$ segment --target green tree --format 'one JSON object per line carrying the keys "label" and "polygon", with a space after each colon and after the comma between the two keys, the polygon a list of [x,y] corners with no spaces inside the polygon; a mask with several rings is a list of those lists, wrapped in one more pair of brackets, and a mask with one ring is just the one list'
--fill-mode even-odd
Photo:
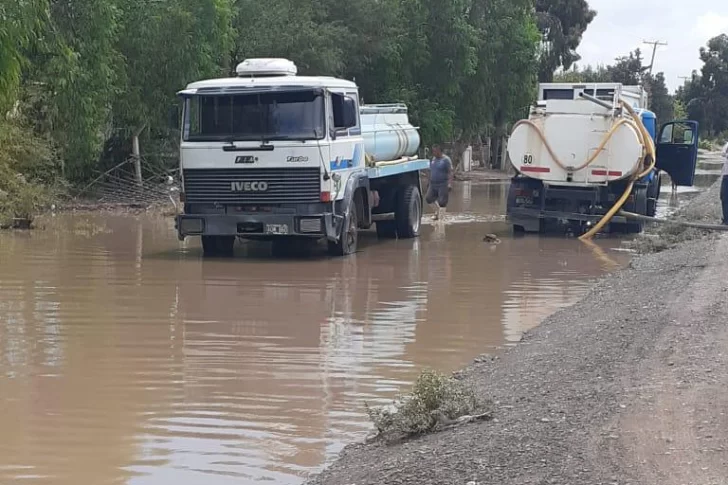
{"label": "green tree", "polygon": [[658,123],[663,123],[673,119],[675,115],[674,97],[670,95],[666,85],[664,73],[661,72],[653,76],[646,75],[644,80],[649,96],[649,109],[655,113]]}
{"label": "green tree", "polygon": [[700,48],[700,58],[703,63],[701,81],[705,101],[703,107],[707,126],[712,135],[728,130],[728,93],[728,35],[723,34],[709,40],[706,47]]}
{"label": "green tree", "polygon": [[117,73],[121,59],[114,47],[118,26],[118,10],[115,5],[107,0],[86,0],[77,2],[69,0],[54,0],[50,5],[50,22],[44,33],[42,46],[33,52],[29,59],[33,64],[27,71],[28,77],[44,89],[42,95],[44,103],[48,103],[48,125],[65,161],[65,175],[75,181],[89,176],[99,156],[101,147],[109,129],[112,102],[117,91],[116,85]]}
{"label": "green tree", "polygon": [[556,73],[553,80],[555,82],[574,83],[597,82],[613,82],[611,75],[607,67],[601,65],[594,67],[590,65],[581,70],[578,65],[574,65],[573,69]]}
{"label": "green tree", "polygon": [[728,35],[723,34],[709,40],[706,47],[702,47],[699,52],[703,65],[699,72],[694,71],[690,79],[678,89],[676,96],[685,107],[688,117],[699,122],[701,126],[701,131],[709,136],[717,136],[728,129],[728,119],[725,114],[728,110]]}
{"label": "green tree", "polygon": [[262,2],[258,0],[237,0],[235,7],[235,29],[237,33],[232,50],[233,64],[249,57],[285,57],[294,61],[302,74],[339,74],[343,71],[342,46],[346,43],[340,40],[348,37],[348,32],[339,26],[332,24],[328,19],[328,9],[326,3],[312,0],[269,0]]}
{"label": "green tree", "polygon": [[48,16],[48,5],[47,0],[27,0],[23,1],[10,1],[0,3],[0,113],[5,113],[17,99],[21,78],[23,64],[27,62],[27,49],[31,48],[38,40],[44,29]]}
{"label": "green tree", "polygon": [[576,51],[588,26],[598,14],[591,9],[586,0],[535,0],[535,6],[539,29],[542,36],[540,52],[539,80],[543,82],[551,82],[555,73],[560,67],[567,71],[581,58]]}
{"label": "green tree", "polygon": [[474,5],[470,15],[471,23],[475,26],[478,40],[478,62],[476,71],[467,79],[458,110],[461,119],[460,126],[462,134],[467,140],[494,130],[494,134],[503,134],[508,123],[525,116],[527,109],[534,97],[537,77],[537,57],[536,50],[540,37],[529,1],[497,1],[491,2],[479,1]]}
{"label": "green tree", "polygon": [[673,100],[673,115],[674,119],[682,120],[688,118],[687,110],[683,102],[679,99],[676,96]]}
{"label": "green tree", "polygon": [[640,49],[636,49],[634,52],[630,52],[627,56],[623,56],[616,59],[614,65],[606,67],[608,74],[611,81],[620,83],[626,85],[638,85],[643,80],[645,72],[647,68],[643,65],[643,59]]}

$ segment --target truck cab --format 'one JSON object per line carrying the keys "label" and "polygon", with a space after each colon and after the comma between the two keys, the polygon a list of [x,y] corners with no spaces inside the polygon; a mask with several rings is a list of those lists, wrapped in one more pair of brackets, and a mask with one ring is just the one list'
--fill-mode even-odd
{"label": "truck cab", "polygon": [[182,101],[180,156],[182,214],[177,215],[176,223],[179,239],[200,235],[205,255],[230,255],[236,238],[269,239],[280,241],[284,238],[326,239],[333,254],[348,254],[356,249],[356,231],[373,225],[370,183],[357,84],[350,81],[324,76],[298,76],[295,64],[285,59],[249,59],[236,66],[237,77],[194,82],[178,93]]}

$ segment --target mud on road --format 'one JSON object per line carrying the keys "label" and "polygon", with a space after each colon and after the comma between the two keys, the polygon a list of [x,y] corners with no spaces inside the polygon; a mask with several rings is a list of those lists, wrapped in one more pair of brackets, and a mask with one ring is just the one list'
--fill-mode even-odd
{"label": "mud on road", "polygon": [[[725,277],[728,237],[693,235],[671,249],[637,258],[630,266],[601,280],[579,303],[548,318],[542,325],[526,334],[523,342],[492,362],[472,364],[464,373],[482,396],[495,402],[495,419],[389,446],[379,443],[349,446],[331,468],[309,482],[313,485],[374,484],[632,484],[724,484],[728,475],[728,350],[728,282]],[[714,188],[694,200],[681,214],[716,221],[718,205]]]}

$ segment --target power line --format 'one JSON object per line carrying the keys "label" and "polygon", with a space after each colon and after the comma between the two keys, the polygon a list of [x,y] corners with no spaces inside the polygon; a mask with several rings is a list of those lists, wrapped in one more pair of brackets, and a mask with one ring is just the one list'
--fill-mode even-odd
{"label": "power line", "polygon": [[667,42],[657,41],[650,41],[644,40],[643,43],[648,45],[652,45],[654,47],[653,48],[650,65],[648,67],[650,76],[652,73],[656,52],[658,46],[668,46]]}

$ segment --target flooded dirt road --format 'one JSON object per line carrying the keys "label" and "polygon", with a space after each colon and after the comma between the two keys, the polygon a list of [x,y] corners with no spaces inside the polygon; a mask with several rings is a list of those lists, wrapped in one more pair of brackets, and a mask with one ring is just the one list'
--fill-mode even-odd
{"label": "flooded dirt road", "polygon": [[[234,260],[202,260],[197,240],[178,243],[171,220],[160,217],[121,215],[60,215],[44,220],[45,230],[0,235],[0,482],[64,485],[241,484],[260,482],[297,484],[330,461],[346,443],[363,438],[369,430],[363,403],[381,404],[408,385],[425,366],[452,372],[478,355],[517,342],[521,334],[557,309],[574,303],[597,277],[628,262],[628,254],[609,250],[621,243],[614,239],[591,246],[560,238],[510,238],[507,225],[492,215],[504,214],[506,184],[459,185],[446,226],[426,224],[418,241],[379,241],[370,234],[363,236],[361,252],[347,259],[328,259],[322,254],[276,261],[265,244],[240,246]],[[491,246],[481,240],[486,232],[499,234],[503,242]]]}

